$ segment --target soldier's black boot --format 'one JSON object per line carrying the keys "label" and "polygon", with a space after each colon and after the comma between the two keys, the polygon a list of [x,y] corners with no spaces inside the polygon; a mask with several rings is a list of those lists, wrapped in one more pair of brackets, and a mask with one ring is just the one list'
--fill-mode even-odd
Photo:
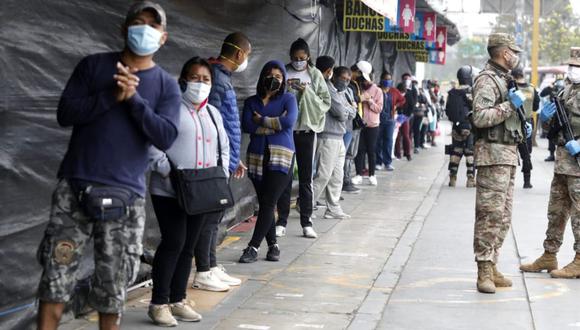
{"label": "soldier's black boot", "polygon": [[530,181],[531,179],[531,173],[524,173],[524,183],[523,188],[525,189],[529,189],[533,188],[533,187]]}

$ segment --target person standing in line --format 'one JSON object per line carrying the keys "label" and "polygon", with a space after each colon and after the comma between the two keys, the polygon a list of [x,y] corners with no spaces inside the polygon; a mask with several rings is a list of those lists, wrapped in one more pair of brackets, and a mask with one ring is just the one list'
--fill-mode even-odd
{"label": "person standing in line", "polygon": [[169,149],[178,135],[180,92],[178,84],[170,75],[153,61],[154,54],[167,40],[167,23],[165,11],[158,4],[148,1],[138,1],[131,5],[122,26],[125,47],[122,51],[90,55],[82,59],[75,68],[61,96],[57,110],[57,121],[61,127],[73,127],[67,151],[58,171],[59,181],[53,195],[49,221],[36,255],[43,270],[38,289],[39,301],[37,323],[38,330],[57,329],[66,303],[72,301],[79,267],[88,242],[94,245],[94,268],[88,302],[99,313],[99,329],[119,329],[128,287],[136,280],[143,250],[142,239],[145,222],[145,175],[148,165],[148,148],[152,145],[161,150]]}
{"label": "person standing in line", "polygon": [[394,86],[391,74],[385,71],[381,77],[381,87],[384,96],[383,109],[380,115],[380,126],[376,152],[377,156],[377,169],[381,169],[384,167],[388,171],[394,171],[392,164],[393,138],[396,122],[395,117],[398,108],[404,106],[405,102],[405,98]]}
{"label": "person standing in line", "polygon": [[[289,54],[291,61],[286,67],[287,74],[286,89],[296,96],[298,104],[298,117],[294,127],[294,142],[296,150],[296,162],[298,167],[299,189],[297,204],[297,209],[300,214],[300,220],[303,231],[303,236],[307,238],[317,238],[317,234],[313,228],[312,218],[313,208],[312,189],[313,169],[316,135],[324,129],[325,115],[330,108],[331,100],[329,91],[321,72],[313,66],[309,47],[305,40],[300,38],[292,43]],[[284,236],[287,219],[281,218],[277,224],[278,236]],[[279,210],[289,209],[289,199],[284,197],[278,205]],[[286,188],[285,196],[289,195],[292,188],[291,181]]]}
{"label": "person standing in line", "polygon": [[280,257],[280,252],[276,236],[275,209],[286,188],[292,180],[294,158],[295,152],[293,130],[298,114],[298,108],[296,98],[292,93],[286,92],[286,72],[284,64],[278,61],[269,61],[263,68],[260,74],[257,86],[257,94],[247,99],[244,105],[242,119],[242,127],[245,132],[250,134],[250,141],[247,152],[248,173],[257,193],[259,204],[259,211],[252,238],[239,260],[240,263],[252,263],[257,261],[258,251],[262,241],[265,237],[269,248],[265,260],[272,261],[278,261]]}
{"label": "person standing in line", "polygon": [[[179,205],[170,177],[171,167],[187,169],[201,169],[222,166],[225,173],[229,176],[229,143],[220,112],[207,102],[212,82],[210,63],[198,57],[193,57],[184,64],[179,79],[182,95],[177,139],[167,151],[163,152],[154,147],[150,148],[149,154],[151,173],[149,189],[153,206],[161,233],[161,241],[156,251],[152,266],[152,277],[153,283],[152,296],[148,316],[159,326],[177,326],[177,318],[183,321],[200,321],[202,317],[193,310],[186,299],[186,290],[196,245],[206,221],[218,222],[224,212],[209,212],[201,214],[189,215]],[[206,282],[212,276],[209,264],[203,264],[196,259],[197,277]],[[209,246],[205,246],[204,255],[209,255]],[[230,286],[224,285],[222,291],[228,290]]]}
{"label": "person standing in line", "polygon": [[473,152],[473,137],[471,124],[468,116],[472,109],[473,96],[472,92],[473,78],[474,71],[472,66],[467,65],[460,68],[457,72],[458,86],[449,91],[446,107],[446,115],[453,125],[452,130],[452,149],[450,150],[449,171],[449,187],[455,187],[456,183],[458,170],[462,157],[465,156],[467,175],[466,187],[470,188],[475,187],[475,168]]}
{"label": "person standing in line", "polygon": [[[223,41],[219,57],[207,60],[212,66],[212,72],[213,82],[208,102],[220,111],[230,144],[230,162],[228,166],[230,172],[235,179],[240,179],[245,175],[246,167],[240,159],[241,131],[240,126],[240,116],[237,104],[237,97],[231,81],[232,73],[242,73],[247,67],[252,48],[248,37],[240,32],[235,32],[228,35]],[[198,289],[210,291],[223,291],[229,289],[229,286],[236,286],[241,284],[241,280],[228,274],[223,266],[217,263],[217,245],[218,227],[222,218],[216,220],[212,218],[204,224],[195,252],[196,265],[200,264],[204,270],[206,265],[210,265],[210,274],[205,271],[196,273],[192,287]]]}
{"label": "person standing in line", "polygon": [[523,105],[526,97],[514,88],[508,90],[508,83],[512,78],[508,73],[518,65],[519,58],[518,54],[523,50],[515,44],[513,36],[503,33],[493,33],[489,35],[487,49],[490,57],[483,70],[475,80],[473,90],[473,110],[472,121],[477,130],[475,142],[475,161],[477,165],[475,221],[474,230],[474,253],[478,268],[477,289],[483,293],[496,293],[496,287],[512,287],[512,282],[496,269],[499,253],[511,224],[514,185],[516,168],[518,164],[517,144],[531,134],[530,126],[526,127],[526,132],[522,132],[522,125],[516,113],[517,109]]}
{"label": "person standing in line", "polygon": [[358,153],[355,161],[356,175],[352,180],[353,184],[362,184],[362,176],[365,160],[368,154],[369,183],[374,186],[378,185],[375,174],[376,160],[376,146],[379,130],[379,125],[380,121],[379,117],[383,107],[383,95],[382,90],[373,83],[370,76],[372,72],[372,66],[369,62],[363,61],[358,61],[357,66],[363,74],[359,78],[359,84],[362,89],[361,101],[363,105],[363,118],[366,124],[361,133]]}
{"label": "person standing in line", "polygon": [[[535,126],[533,118],[533,113],[538,111],[540,102],[540,97],[535,87],[527,82],[524,75],[523,69],[521,66],[514,69],[511,73],[517,84],[519,90],[523,93],[526,98],[526,100],[523,105],[525,112],[526,121],[533,127]],[[524,179],[523,189],[529,189],[533,188],[531,181],[531,172],[532,168],[531,159],[527,162],[523,157],[522,171]],[[526,140],[526,144],[522,144],[518,145],[518,148],[527,148],[528,153],[532,154],[532,136]],[[519,150],[521,156],[525,150]]]}
{"label": "person standing in line", "polygon": [[347,99],[345,94],[349,84],[351,75],[349,69],[345,67],[338,67],[333,72],[334,59],[328,56],[317,57],[316,66],[323,74],[326,80],[331,97],[331,109],[326,113],[325,128],[318,136],[316,151],[317,168],[313,183],[313,200],[317,201],[325,192],[327,208],[323,218],[330,219],[340,219],[351,218],[342,209],[339,202],[343,183],[343,171],[346,151],[343,139],[346,129],[346,121],[352,121],[356,114],[356,109]]}
{"label": "person standing in line", "polygon": [[[545,252],[531,264],[523,264],[519,269],[525,272],[539,272],[546,269],[553,278],[580,278],[580,167],[578,161],[578,156],[580,152],[580,145],[578,141],[578,132],[580,132],[580,47],[571,47],[568,63],[568,79],[571,83],[565,87],[564,91],[557,96],[568,116],[574,136],[574,140],[566,141],[561,130],[555,140],[557,145],[554,170],[554,175],[552,181],[547,215],[548,219],[548,227],[543,245]],[[573,261],[561,269],[558,268],[557,254],[563,242],[564,232],[569,218],[571,219],[573,235],[575,242],[574,246],[575,256]],[[553,101],[545,104],[541,111],[540,116],[546,130],[558,123],[555,118],[556,106]]]}
{"label": "person standing in line", "polygon": [[[404,90],[405,103],[404,107],[398,109],[397,121],[400,122],[400,126],[395,143],[395,155],[399,160],[402,155],[406,157],[408,161],[412,161],[411,150],[411,142],[410,127],[411,118],[413,114],[415,105],[416,105],[418,96],[416,91],[412,87],[411,75],[409,73],[405,73],[401,76]],[[401,142],[403,146],[403,153],[401,153]]]}
{"label": "person standing in line", "polygon": [[[346,152],[344,168],[343,191],[350,194],[358,194],[362,191],[352,183],[352,178],[351,173],[353,169],[354,160],[358,152],[358,148],[360,139],[360,133],[363,127],[355,126],[355,120],[347,122],[347,132],[344,137]],[[361,93],[361,89],[357,81],[362,75],[360,70],[356,64],[351,66],[351,78],[350,83],[346,91],[345,95],[348,101],[357,109],[357,114],[354,116],[362,119],[362,104],[360,100]]]}

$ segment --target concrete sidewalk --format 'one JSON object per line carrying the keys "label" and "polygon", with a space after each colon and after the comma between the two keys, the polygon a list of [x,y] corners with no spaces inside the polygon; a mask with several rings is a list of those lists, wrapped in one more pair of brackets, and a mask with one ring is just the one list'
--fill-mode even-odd
{"label": "concrete sidewalk", "polygon": [[[546,211],[552,163],[544,163],[545,147],[534,150],[533,190],[524,191],[517,181],[514,209],[514,231],[510,233],[502,252],[500,268],[514,280],[514,288],[499,291],[496,295],[482,295],[475,291],[476,266],[473,261],[472,244],[475,190],[464,188],[465,177],[462,172],[456,189],[447,188],[447,159],[443,153],[442,138],[439,147],[421,151],[412,162],[395,161],[396,172],[378,172],[379,186],[363,185],[361,195],[345,195],[342,208],[354,218],[341,221],[322,219],[324,208],[318,211],[315,226],[320,238],[311,241],[302,237],[297,213],[292,210],[287,236],[280,239],[281,262],[265,262],[266,246],[260,250],[260,260],[253,264],[236,264],[251,235],[251,224],[244,224],[231,234],[217,255],[230,274],[244,278],[242,286],[227,293],[210,293],[190,290],[189,298],[195,300],[205,319],[195,324],[181,322],[178,329],[416,329],[560,329],[580,326],[580,316],[572,302],[580,288],[580,281],[551,280],[547,274],[521,275],[518,269],[521,257],[526,261],[534,258],[542,252],[542,240],[546,225]],[[123,320],[123,329],[157,329],[147,317],[148,289],[143,289],[134,294]],[[85,319],[69,322],[62,329],[95,329],[96,325],[94,315]],[[561,265],[568,263],[573,256],[569,234],[559,257]]]}

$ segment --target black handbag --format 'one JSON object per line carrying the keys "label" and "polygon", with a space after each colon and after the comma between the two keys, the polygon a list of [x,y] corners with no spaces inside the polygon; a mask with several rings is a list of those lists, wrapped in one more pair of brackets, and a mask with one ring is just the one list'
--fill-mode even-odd
{"label": "black handbag", "polygon": [[209,115],[218,132],[218,152],[219,158],[216,166],[208,168],[198,169],[184,169],[176,168],[170,160],[171,167],[170,178],[180,206],[189,215],[194,215],[212,212],[222,211],[234,205],[233,195],[229,186],[228,177],[224,171],[223,167],[221,143],[219,136],[219,132],[216,123],[210,110],[208,109]]}

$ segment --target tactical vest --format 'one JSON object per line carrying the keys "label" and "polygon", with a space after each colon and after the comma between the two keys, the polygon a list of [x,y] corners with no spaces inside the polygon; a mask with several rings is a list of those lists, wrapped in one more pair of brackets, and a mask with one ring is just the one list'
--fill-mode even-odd
{"label": "tactical vest", "polygon": [[[521,123],[516,113],[512,112],[511,116],[501,123],[495,126],[487,128],[479,128],[474,132],[477,139],[483,139],[489,143],[497,143],[509,145],[515,145],[523,141],[523,137]],[[492,78],[500,92],[500,98],[496,101],[494,105],[498,105],[508,100],[508,90],[506,85],[496,73],[490,70],[483,70],[475,79],[474,84],[480,78],[485,75]]]}
{"label": "tactical vest", "polygon": [[533,114],[533,104],[535,92],[535,89],[533,85],[529,85],[526,87],[519,87],[519,90],[522,92],[526,99],[523,105],[525,112],[525,118],[528,120],[532,118]]}
{"label": "tactical vest", "polygon": [[578,91],[579,87],[574,88],[574,85],[569,85],[563,90],[559,96],[561,104],[564,106],[566,112],[567,112],[571,127],[575,137],[579,137],[577,136],[580,135],[580,92]]}

